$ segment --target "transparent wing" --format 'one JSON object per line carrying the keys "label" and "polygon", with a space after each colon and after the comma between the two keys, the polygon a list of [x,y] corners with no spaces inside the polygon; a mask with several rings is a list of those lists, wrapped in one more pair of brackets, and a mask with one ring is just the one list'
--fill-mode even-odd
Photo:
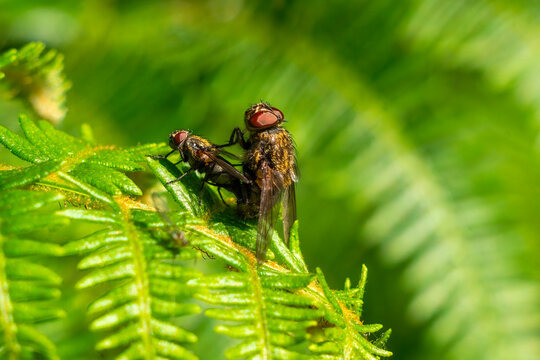
{"label": "transparent wing", "polygon": [[215,151],[203,150],[204,154],[208,156],[210,159],[223,168],[225,172],[241,181],[245,183],[250,183],[251,181],[243,174],[239,171],[229,162],[218,155],[217,155]]}
{"label": "transparent wing", "polygon": [[242,158],[241,157],[235,154],[225,150],[219,147],[218,152],[220,155],[224,155],[228,157],[236,160],[240,160],[241,162]]}
{"label": "transparent wing", "polygon": [[288,187],[284,191],[282,206],[283,228],[284,240],[287,245],[289,240],[290,234],[290,230],[294,222],[297,218],[296,211],[296,205],[295,184],[293,183]]}
{"label": "transparent wing", "polygon": [[274,209],[276,203],[278,202],[280,193],[276,184],[276,177],[274,172],[266,162],[263,162],[261,168],[262,177],[260,206],[258,222],[256,249],[256,255],[259,263],[263,262],[266,256],[266,253],[273,230],[276,218],[276,215]]}

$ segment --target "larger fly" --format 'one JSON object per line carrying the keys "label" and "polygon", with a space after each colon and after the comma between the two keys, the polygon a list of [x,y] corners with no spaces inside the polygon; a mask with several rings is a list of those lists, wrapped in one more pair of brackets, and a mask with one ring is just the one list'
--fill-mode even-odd
{"label": "larger fly", "polygon": [[244,140],[244,133],[238,127],[233,131],[229,143],[222,146],[227,146],[237,143],[246,150],[243,162],[243,170],[245,175],[256,184],[244,187],[248,190],[239,200],[238,207],[240,214],[246,217],[254,217],[258,215],[258,227],[256,248],[257,260],[264,261],[268,245],[277,216],[276,211],[276,205],[282,200],[283,233],[285,242],[288,242],[292,225],[296,219],[296,207],[295,184],[298,180],[298,175],[294,144],[290,133],[280,125],[284,122],[284,115],[280,110],[261,101],[247,109],[244,118],[246,127],[250,134],[248,139]]}

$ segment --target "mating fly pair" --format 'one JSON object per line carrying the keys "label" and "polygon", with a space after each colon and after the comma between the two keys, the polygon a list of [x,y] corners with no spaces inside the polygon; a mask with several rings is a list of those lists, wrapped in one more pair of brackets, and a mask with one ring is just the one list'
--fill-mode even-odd
{"label": "mating fly pair", "polygon": [[[228,143],[223,145],[215,145],[200,137],[191,134],[185,130],[176,131],[170,134],[169,143],[173,151],[161,157],[166,157],[178,150],[183,161],[189,163],[191,167],[188,171],[174,181],[178,181],[189,172],[196,170],[204,174],[202,187],[206,183],[217,186],[220,195],[219,188],[225,188],[236,196],[238,213],[243,218],[258,218],[258,224],[256,248],[257,259],[263,262],[277,217],[277,205],[282,199],[283,234],[287,243],[292,225],[296,219],[296,201],[294,184],[298,179],[294,145],[289,132],[280,125],[284,122],[283,112],[261,101],[247,109],[244,118],[249,137],[244,139],[245,132],[235,127]],[[242,163],[243,173],[239,171],[220,155],[228,153],[222,148],[238,144],[245,150]]]}

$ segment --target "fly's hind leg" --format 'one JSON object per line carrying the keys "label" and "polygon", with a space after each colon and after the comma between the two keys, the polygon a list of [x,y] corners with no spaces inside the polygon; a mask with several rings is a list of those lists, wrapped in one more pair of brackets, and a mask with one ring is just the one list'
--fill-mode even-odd
{"label": "fly's hind leg", "polygon": [[203,193],[205,185],[208,181],[208,175],[205,175],[205,176],[202,181],[201,187],[199,193],[199,200],[198,202],[199,206],[201,205],[202,201]]}
{"label": "fly's hind leg", "polygon": [[220,197],[220,198],[225,205],[225,206],[230,207],[230,205],[225,201],[223,196],[221,192],[221,188],[222,188],[221,186],[217,186],[217,190],[218,194]]}
{"label": "fly's hind leg", "polygon": [[[220,198],[225,205],[229,207],[230,205],[226,203],[222,194],[221,191],[222,186],[219,185],[208,180],[205,180],[203,178],[203,183],[201,189],[199,200],[200,201],[202,197],[202,191],[205,184],[206,183],[210,185],[215,186],[217,187],[217,191]],[[206,175],[205,178],[206,179]]]}

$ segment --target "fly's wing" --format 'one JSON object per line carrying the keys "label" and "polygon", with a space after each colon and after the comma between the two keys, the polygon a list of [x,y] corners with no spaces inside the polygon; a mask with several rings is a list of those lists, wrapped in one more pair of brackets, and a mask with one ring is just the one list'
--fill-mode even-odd
{"label": "fly's wing", "polygon": [[245,183],[250,183],[250,180],[243,174],[239,171],[230,163],[228,161],[217,155],[215,151],[203,150],[204,154],[210,158],[214,162],[223,168],[225,172],[237,179]]}
{"label": "fly's wing", "polygon": [[296,209],[296,205],[295,184],[299,179],[299,172],[296,159],[296,152],[293,146],[292,160],[293,164],[292,171],[289,172],[289,175],[292,181],[292,182],[289,186],[285,188],[284,193],[282,205],[283,230],[284,238],[285,243],[288,244],[290,233],[291,228],[297,218]]}
{"label": "fly's wing", "polygon": [[284,240],[286,244],[288,244],[290,233],[291,228],[297,218],[296,211],[296,203],[295,186],[294,182],[284,190],[282,206],[283,228]]}
{"label": "fly's wing", "polygon": [[159,213],[163,212],[168,211],[168,206],[165,197],[160,194],[156,192],[152,192],[152,201],[154,206]]}
{"label": "fly's wing", "polygon": [[269,242],[272,235],[274,226],[276,219],[275,204],[278,202],[280,195],[279,187],[280,183],[279,179],[269,165],[265,162],[263,162],[261,168],[262,177],[261,186],[261,194],[259,216],[258,223],[256,247],[256,254],[258,262],[260,263],[264,261]]}
{"label": "fly's wing", "polygon": [[240,160],[241,162],[242,158],[241,157],[235,154],[225,150],[219,147],[218,152],[220,155],[224,155],[231,158],[236,160]]}

